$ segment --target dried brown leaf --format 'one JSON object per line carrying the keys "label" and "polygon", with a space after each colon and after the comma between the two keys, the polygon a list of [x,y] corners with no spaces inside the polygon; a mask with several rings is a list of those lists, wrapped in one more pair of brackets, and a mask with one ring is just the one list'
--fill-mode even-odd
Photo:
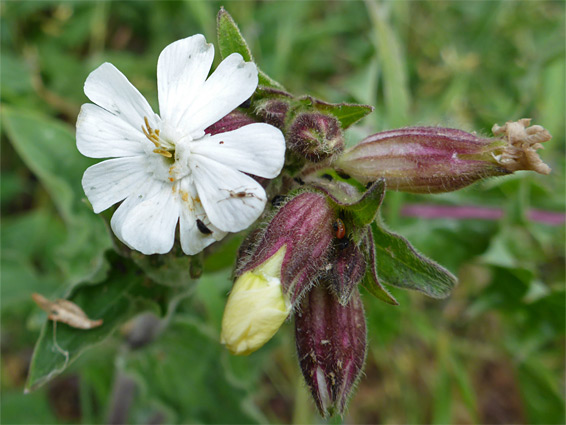
{"label": "dried brown leaf", "polygon": [[89,319],[82,309],[72,302],[62,299],[58,299],[54,301],[49,300],[37,293],[33,293],[32,297],[38,306],[49,314],[48,319],[58,322],[66,323],[69,326],[80,329],[91,329],[102,325],[103,321],[102,319],[96,320]]}

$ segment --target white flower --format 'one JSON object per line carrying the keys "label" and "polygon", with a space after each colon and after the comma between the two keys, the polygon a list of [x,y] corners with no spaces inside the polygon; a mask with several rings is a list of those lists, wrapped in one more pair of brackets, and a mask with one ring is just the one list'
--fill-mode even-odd
{"label": "white flower", "polygon": [[279,174],[284,162],[285,140],[280,130],[265,123],[250,124],[228,132],[213,135],[205,134],[204,130],[231,112],[254,93],[258,82],[256,64],[245,62],[239,54],[229,55],[207,79],[214,58],[214,49],[201,34],[171,43],[160,54],[157,67],[158,95],[160,115],[155,114],[146,100],[118,69],[106,62],[90,74],[85,83],[84,92],[94,104],[83,104],[77,122],[77,147],[83,155],[94,158],[111,158],[88,168],[81,183],[96,214],[123,200],[112,217],[111,226],[116,236],[128,246],[145,254],[166,253],[173,247],[178,222],[181,247],[186,254],[196,254],[215,241],[222,239],[229,232],[238,232],[250,226],[261,214],[267,200],[262,185],[244,173],[266,178],[274,178]]}

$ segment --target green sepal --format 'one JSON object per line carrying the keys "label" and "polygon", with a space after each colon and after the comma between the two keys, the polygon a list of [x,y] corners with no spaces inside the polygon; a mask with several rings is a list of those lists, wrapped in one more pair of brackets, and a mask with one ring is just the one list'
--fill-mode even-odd
{"label": "green sepal", "polygon": [[188,282],[199,277],[199,269],[202,274],[202,260],[199,255],[193,256],[187,256],[181,250],[177,245],[172,251],[166,254],[144,255],[136,251],[130,251],[130,257],[139,268],[151,279],[155,282],[161,285],[176,287],[182,287],[186,286]]}
{"label": "green sepal", "polygon": [[[222,6],[217,16],[217,35],[220,54],[223,59],[233,53],[239,53],[246,62],[255,62],[250,50],[237,25],[229,13],[225,10]],[[258,68],[258,83],[260,86],[275,87],[273,88],[283,89],[282,85],[271,78]]]}
{"label": "green sepal", "polygon": [[375,247],[369,226],[366,230],[366,235],[361,245],[363,254],[364,254],[366,261],[366,271],[361,283],[364,288],[371,294],[377,298],[391,305],[399,305],[398,301],[394,298],[380,282],[377,274],[376,265],[376,260]]}
{"label": "green sepal", "polygon": [[336,104],[325,102],[310,96],[304,96],[298,99],[301,105],[309,109],[313,108],[319,112],[333,115],[339,120],[343,129],[346,129],[358,121],[366,116],[374,110],[373,106],[360,104],[340,103]]}
{"label": "green sepal", "polygon": [[288,115],[287,122],[291,122],[296,115],[301,112],[317,112],[333,116],[340,121],[342,129],[346,129],[373,111],[374,107],[367,105],[360,104],[340,103],[335,104],[326,102],[307,95],[306,96],[296,97],[289,93],[280,89],[268,87],[258,87],[254,95],[254,101],[266,99],[274,99],[286,101],[290,104],[290,109]]}
{"label": "green sepal", "polygon": [[103,319],[102,325],[88,330],[74,328],[58,321],[54,330],[55,323],[49,319],[43,327],[33,353],[25,391],[27,392],[35,390],[61,373],[85,351],[103,342],[123,323],[141,311],[153,311],[158,314],[165,309],[154,300],[164,299],[168,288],[150,283],[142,285],[143,276],[132,263],[113,253],[107,259],[111,263],[110,272],[102,282],[97,284],[86,282],[76,287],[67,299],[79,306],[91,320]]}
{"label": "green sepal", "polygon": [[385,193],[385,183],[383,179],[373,182],[364,193],[360,193],[358,188],[343,180],[338,180],[326,181],[323,179],[319,179],[312,183],[313,187],[323,192],[343,215],[348,218],[349,224],[358,229],[362,229],[373,222],[376,218]]}
{"label": "green sepal", "polygon": [[457,283],[457,278],[446,269],[421,254],[404,238],[385,229],[379,218],[371,226],[376,253],[377,267],[377,275],[382,283],[396,287],[416,290],[434,298],[444,298],[448,296],[453,288]]}

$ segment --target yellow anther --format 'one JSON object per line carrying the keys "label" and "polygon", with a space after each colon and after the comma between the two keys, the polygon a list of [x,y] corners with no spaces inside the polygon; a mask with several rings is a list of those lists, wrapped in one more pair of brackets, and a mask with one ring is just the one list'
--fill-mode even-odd
{"label": "yellow anther", "polygon": [[[161,148],[161,145],[159,141],[159,129],[153,130],[149,124],[148,118],[144,117],[145,128],[142,124],[142,130],[144,134],[156,147],[157,148]],[[170,156],[167,157],[171,157],[171,154]]]}
{"label": "yellow anther", "polygon": [[167,158],[171,158],[172,157],[172,153],[163,149],[154,149],[153,152],[161,155]]}

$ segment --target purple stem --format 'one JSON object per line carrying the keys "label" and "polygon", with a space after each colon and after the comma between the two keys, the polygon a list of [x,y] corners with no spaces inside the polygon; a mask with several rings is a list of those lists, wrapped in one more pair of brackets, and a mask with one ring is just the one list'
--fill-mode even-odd
{"label": "purple stem", "polygon": [[[449,206],[418,204],[410,204],[403,207],[401,211],[401,215],[411,217],[417,217],[431,219],[445,218],[464,219],[473,219],[496,220],[504,216],[503,209],[498,208],[467,206]],[[546,224],[556,226],[563,224],[566,220],[566,214],[558,212],[554,212],[534,209],[531,209],[528,214],[528,218],[532,221],[540,222]]]}

